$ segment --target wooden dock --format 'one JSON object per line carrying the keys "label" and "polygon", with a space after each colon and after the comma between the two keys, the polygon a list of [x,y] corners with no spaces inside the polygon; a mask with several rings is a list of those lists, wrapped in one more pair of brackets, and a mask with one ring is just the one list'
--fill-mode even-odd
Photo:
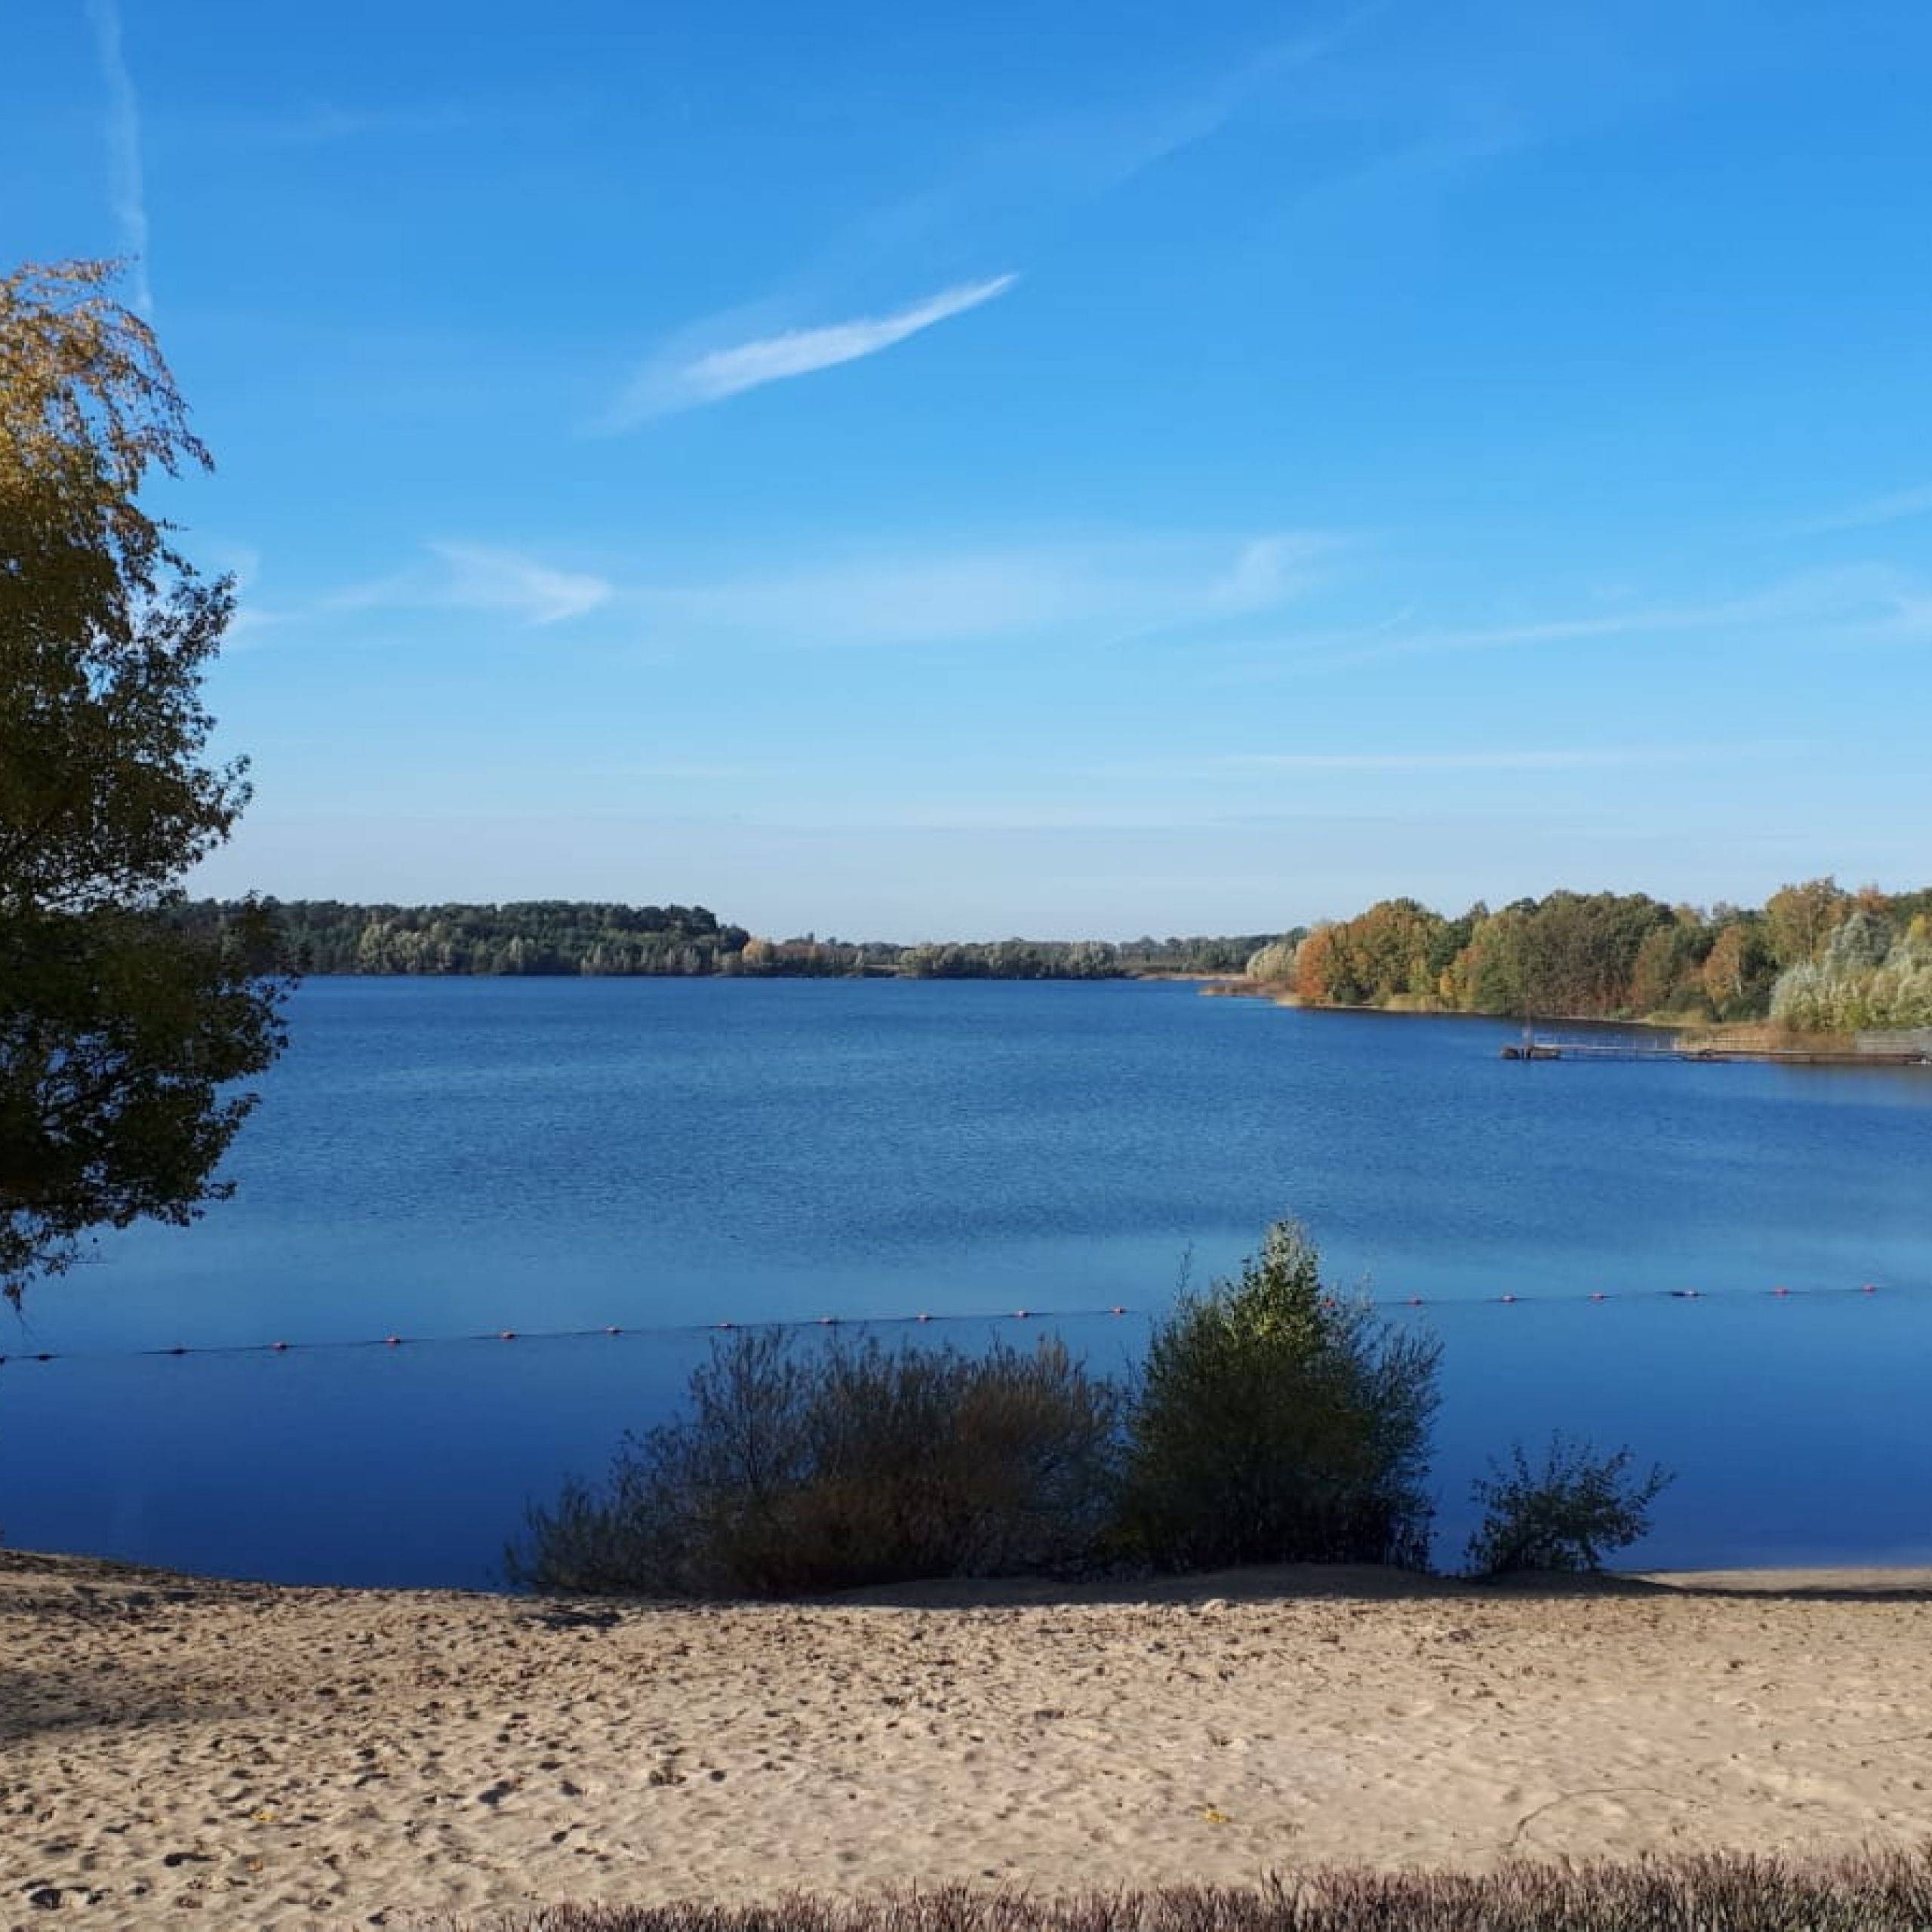
{"label": "wooden dock", "polygon": [[1533,1038],[1523,1044],[1505,1045],[1500,1057],[1508,1060],[1564,1060],[1599,1062],[1749,1063],[1862,1068],[1932,1067],[1932,1052],[1913,1048],[1862,1051],[1853,1047],[1779,1048],[1761,1045],[1647,1045],[1630,1041],[1539,1040]]}

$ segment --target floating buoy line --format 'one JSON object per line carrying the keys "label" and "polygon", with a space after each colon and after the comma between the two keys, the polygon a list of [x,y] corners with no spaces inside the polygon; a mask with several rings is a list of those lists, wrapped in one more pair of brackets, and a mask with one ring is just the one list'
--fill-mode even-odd
{"label": "floating buoy line", "polygon": [[398,1331],[376,1336],[312,1340],[275,1340],[248,1343],[177,1343],[137,1349],[17,1349],[0,1352],[0,1366],[22,1363],[377,1351],[395,1352],[480,1343],[542,1343],[595,1339],[657,1339],[775,1331],[828,1331],[1000,1322],[1054,1323],[1094,1318],[1124,1318],[1136,1312],[1121,1304],[1102,1308],[1051,1309],[820,1317],[780,1320],[597,1326],[569,1328],[502,1328],[459,1334],[413,1334]]}
{"label": "floating buoy line", "polygon": [[[1101,1307],[935,1312],[676,1324],[611,1324],[577,1328],[500,1328],[462,1334],[414,1334],[397,1331],[368,1337],[314,1340],[275,1340],[247,1343],[177,1343],[140,1349],[0,1349],[0,1367],[29,1363],[411,1351],[477,1344],[712,1337],[751,1331],[863,1330],[1009,1323],[1055,1323],[1151,1316],[1152,1311],[1113,1303]],[[1929,1284],[1886,1285],[1869,1281],[1850,1286],[1801,1288],[1778,1283],[1766,1289],[1700,1289],[1696,1287],[1540,1294],[1506,1291],[1487,1296],[1324,1297],[1326,1306],[1355,1306],[1389,1311],[1588,1305],[1618,1303],[1874,1299],[1925,1293]]]}

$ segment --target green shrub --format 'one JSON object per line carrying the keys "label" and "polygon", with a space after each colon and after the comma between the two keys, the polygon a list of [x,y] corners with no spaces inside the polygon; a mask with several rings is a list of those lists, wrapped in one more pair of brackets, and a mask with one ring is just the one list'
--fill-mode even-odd
{"label": "green shrub", "polygon": [[525,1540],[506,1552],[510,1580],[543,1588],[688,1596],[777,1596],[929,1577],[1063,1572],[1087,1564],[1112,1506],[1118,1436],[1119,1395],[1050,1338],[1028,1353],[1000,1344],[984,1352],[841,1340],[807,1352],[786,1332],[771,1329],[721,1337],[691,1379],[688,1414],[641,1436],[626,1436],[601,1494],[572,1481],[552,1508],[531,1510]]}
{"label": "green shrub", "polygon": [[1521,1444],[1513,1445],[1507,1470],[1491,1460],[1489,1475],[1472,1484],[1472,1497],[1486,1512],[1469,1543],[1465,1566],[1473,1574],[1490,1577],[1527,1571],[1598,1571],[1605,1553],[1628,1546],[1648,1533],[1648,1507],[1674,1477],[1658,1465],[1640,1478],[1632,1473],[1628,1447],[1602,1455],[1586,1442],[1572,1441],[1558,1432],[1554,1435],[1541,1469],[1532,1469]]}
{"label": "green shrub", "polygon": [[1122,1525],[1130,1544],[1159,1567],[1183,1570],[1268,1561],[1373,1561],[1426,1567],[1432,1505],[1425,1488],[1440,1346],[1435,1338],[1379,1321],[1364,1302],[1324,1288],[1317,1252],[1298,1223],[1281,1221],[1268,1229],[1260,1254],[1245,1261],[1236,1279],[1183,1296],[1172,1316],[1155,1331],[1131,1414]]}

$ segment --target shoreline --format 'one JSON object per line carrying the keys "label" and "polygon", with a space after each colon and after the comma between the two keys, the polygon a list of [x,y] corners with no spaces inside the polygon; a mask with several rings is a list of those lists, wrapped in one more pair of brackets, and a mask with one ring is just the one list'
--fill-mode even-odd
{"label": "shoreline", "polygon": [[[1766,1020],[1711,1021],[1690,1016],[1613,1017],[1540,1014],[1528,1025],[1533,1035],[1550,1029],[1577,1029],[1620,1035],[1636,1033],[1666,1035],[1678,1050],[1672,1054],[1664,1045],[1643,1051],[1688,1063],[1766,1063],[1874,1067],[1920,1066],[1932,1063],[1924,1052],[1860,1048],[1858,1032],[1808,1032],[1777,1026]],[[1378,1017],[1481,1022],[1521,1028],[1521,1017],[1427,1004],[1344,1005],[1308,1001],[1273,983],[1235,975],[1203,976],[1202,996],[1258,999],[1291,1011]],[[1539,1051],[1523,1058],[1556,1058],[1558,1054]]]}
{"label": "shoreline", "polygon": [[1193,1598],[1293,1599],[1312,1595],[1385,1600],[1408,1595],[1557,1594],[1567,1597],[1669,1590],[1684,1594],[1815,1595],[1819,1586],[1854,1594],[1923,1592],[1932,1600],[1932,1563],[1749,1564],[1532,1573],[1487,1580],[1450,1572],[1411,1571],[1374,1564],[1290,1563],[1088,1579],[1034,1577],[938,1578],[799,1598],[685,1600],[451,1586],[297,1583],[193,1571],[128,1558],[65,1550],[24,1549],[0,1542],[0,1587],[27,1575],[68,1578],[78,1583],[160,1589],[258,1591],[280,1594],[450,1598],[523,1602],[611,1602],[639,1609],[695,1610],[890,1606],[902,1598],[928,1608],[1018,1607],[1119,1601],[1186,1602]]}
{"label": "shoreline", "polygon": [[1932,1601],[1932,1563],[1749,1564],[1524,1573],[1491,1579],[1371,1564],[1282,1563],[1196,1571],[1076,1579],[1044,1577],[941,1577],[785,1598],[658,1598],[617,1593],[551,1592],[460,1585],[300,1583],[187,1571],[131,1559],[66,1551],[16,1548],[0,1541],[0,1593],[38,1581],[174,1594],[251,1592],[294,1598],[438,1598],[528,1605],[616,1607],[635,1614],[881,1608],[955,1611],[1069,1608],[1117,1604],[1185,1606],[1198,1600],[1271,1602],[1343,1598],[1368,1603],[1470,1597],[1501,1601],[1544,1595],[1567,1599],[1658,1595]]}
{"label": "shoreline", "polygon": [[1518,1857],[1598,1858],[1703,1850],[1835,1851],[1932,1838],[1932,1569],[1655,1573],[1491,1584],[1312,1565],[1100,1585],[934,1585],[795,1604],[703,1605],[217,1582],[96,1559],[0,1552],[0,1620],[6,1632],[0,1777],[11,1904],[36,1887],[114,1921],[201,1904],[272,1927],[395,1914],[494,1912],[561,1901],[757,1903],[794,1889],[863,1897],[895,1885],[1021,1887],[1037,1896],[1181,1882],[1238,1884],[1315,1865],[1487,1871]]}

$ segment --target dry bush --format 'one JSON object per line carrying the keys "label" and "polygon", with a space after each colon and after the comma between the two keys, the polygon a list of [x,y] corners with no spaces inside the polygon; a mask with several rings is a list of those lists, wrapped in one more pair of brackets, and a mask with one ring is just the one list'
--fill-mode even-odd
{"label": "dry bush", "polygon": [[1488,1475],[1472,1485],[1472,1497],[1486,1512],[1466,1546],[1466,1567],[1471,1574],[1491,1577],[1527,1571],[1597,1571],[1605,1554],[1627,1547],[1649,1533],[1649,1506],[1675,1477],[1658,1464],[1641,1477],[1632,1471],[1629,1447],[1600,1454],[1589,1443],[1571,1441],[1558,1432],[1553,1436],[1541,1467],[1533,1469],[1520,1443],[1512,1446],[1507,1467],[1491,1461]]}
{"label": "dry bush", "polygon": [[787,1332],[769,1329],[721,1337],[691,1378],[687,1414],[642,1435],[626,1437],[603,1492],[573,1482],[551,1509],[531,1511],[525,1539],[506,1556],[511,1580],[543,1589],[681,1596],[784,1596],[934,1577],[1066,1573],[1084,1565],[1112,1510],[1119,1407],[1118,1392],[1049,1337],[1028,1352],[997,1343],[983,1353],[839,1339],[811,1352]]}

